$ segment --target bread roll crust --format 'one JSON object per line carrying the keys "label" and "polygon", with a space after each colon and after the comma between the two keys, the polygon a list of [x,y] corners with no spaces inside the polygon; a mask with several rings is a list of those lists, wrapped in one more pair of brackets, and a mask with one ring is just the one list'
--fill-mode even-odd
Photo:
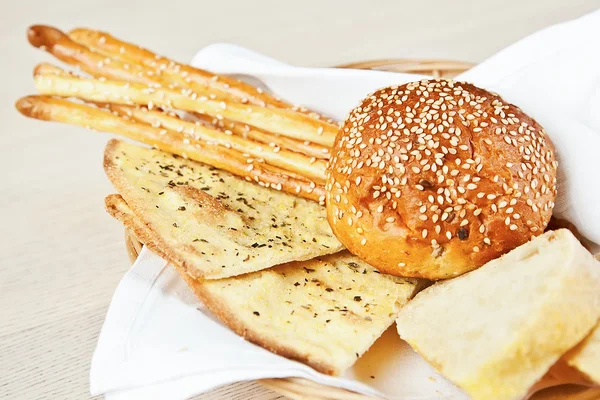
{"label": "bread roll crust", "polygon": [[497,95],[467,83],[444,80],[425,80],[377,90],[350,112],[335,141],[326,184],[328,219],[336,236],[352,252],[384,272],[396,275],[440,279],[456,276],[476,268],[542,233],[551,216],[556,194],[556,161],[554,147],[543,128],[518,108]]}

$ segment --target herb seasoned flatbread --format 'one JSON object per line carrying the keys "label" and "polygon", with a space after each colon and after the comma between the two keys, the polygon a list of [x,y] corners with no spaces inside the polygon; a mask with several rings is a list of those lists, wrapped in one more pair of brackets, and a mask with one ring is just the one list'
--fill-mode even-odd
{"label": "herb seasoned flatbread", "polygon": [[326,218],[325,208],[314,202],[254,184],[212,167],[156,150],[114,140],[106,146],[104,165],[108,177],[138,218],[161,243],[161,250],[182,267],[194,278],[215,279],[239,275],[291,261],[299,261],[340,251],[342,246],[332,233]]}
{"label": "herb seasoned flatbread", "polygon": [[106,199],[107,210],[151,249],[172,263],[196,294],[212,312],[238,334],[255,343],[280,355],[303,362],[324,373],[338,374],[352,365],[393,322],[400,309],[413,295],[420,286],[420,281],[415,279],[405,279],[382,274],[346,251],[305,261],[293,262],[240,276],[217,280],[197,280],[188,275],[167,253],[163,252],[160,244],[152,241],[154,236],[129,208],[120,196],[114,195]]}

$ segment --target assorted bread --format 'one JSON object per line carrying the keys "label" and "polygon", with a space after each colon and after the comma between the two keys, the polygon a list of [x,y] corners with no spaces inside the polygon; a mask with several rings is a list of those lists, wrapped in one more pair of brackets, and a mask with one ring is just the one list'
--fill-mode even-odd
{"label": "assorted bread", "polygon": [[495,94],[467,83],[434,79],[383,88],[366,97],[340,126],[323,115],[289,103],[241,81],[182,64],[102,32],[81,28],[65,33],[51,27],[36,25],[28,30],[28,41],[78,70],[71,72],[44,62],[36,67],[33,78],[40,94],[21,98],[15,106],[22,114],[36,119],[68,123],[120,135],[151,147],[111,139],[105,150],[104,169],[118,194],[106,197],[106,209],[146,246],[172,264],[202,302],[225,324],[249,341],[327,374],[340,374],[352,365],[395,320],[400,336],[441,373],[475,399],[520,399],[543,385],[569,382],[600,386],[600,265],[568,229],[547,230],[556,197],[557,160],[553,144],[544,129],[524,112]]}

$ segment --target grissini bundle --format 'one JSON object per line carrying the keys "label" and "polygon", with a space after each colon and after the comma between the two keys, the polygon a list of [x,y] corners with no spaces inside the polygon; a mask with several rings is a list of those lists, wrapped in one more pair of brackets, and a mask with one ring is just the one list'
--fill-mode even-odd
{"label": "grissini bundle", "polygon": [[[328,159],[330,149],[325,146],[320,146],[308,141],[302,141],[290,138],[266,131],[241,123],[231,120],[200,114],[193,114],[193,120],[198,125],[210,126],[214,129],[218,129],[228,133],[233,133],[248,139],[267,144],[271,147],[288,150],[307,155],[316,159]],[[39,63],[34,70],[34,76],[53,74],[61,76],[72,76],[76,77],[80,76],[73,72],[65,70],[49,63]],[[135,109],[135,107],[120,105],[120,110]],[[170,116],[178,115],[173,112],[169,112]]]}
{"label": "grissini bundle", "polygon": [[263,106],[269,106],[306,113],[316,118],[323,118],[317,114],[299,106],[293,105],[269,94],[256,87],[235,79],[214,74],[204,70],[176,62],[133,44],[122,41],[107,33],[84,28],[78,28],[69,32],[68,36],[73,40],[108,57],[133,63],[143,65],[158,74],[165,73],[178,74],[185,78],[185,82],[189,84],[199,84],[221,93],[226,93],[242,102]]}
{"label": "grissini bundle", "polygon": [[234,135],[229,135],[223,132],[177,118],[169,116],[162,112],[132,107],[128,107],[117,105],[109,105],[110,109],[134,119],[158,127],[162,127],[169,130],[179,132],[193,139],[222,145],[260,159],[264,159],[266,163],[291,171],[298,171],[304,176],[314,179],[316,183],[324,184],[325,162],[321,160],[313,161],[307,156],[276,147],[272,147],[262,144]]}
{"label": "grissini bundle", "polygon": [[261,107],[260,106],[221,102],[199,97],[195,93],[185,94],[178,90],[161,87],[151,87],[142,83],[118,81],[106,79],[104,80],[63,75],[38,73],[34,78],[36,87],[41,94],[64,97],[76,97],[87,101],[131,105],[135,104],[147,106],[150,110],[155,107],[174,109],[211,115],[216,117],[220,116],[251,125],[256,127],[300,140],[306,140],[326,146],[331,146],[338,129],[333,125],[325,124],[306,115],[287,110]]}
{"label": "grissini bundle", "polygon": [[303,108],[289,104],[250,85],[235,79],[216,75],[206,71],[173,61],[131,44],[123,42],[107,34],[83,29],[74,30],[68,35],[55,28],[42,25],[34,25],[28,29],[28,40],[33,46],[47,51],[62,61],[79,68],[93,76],[148,84],[176,89],[206,97],[212,100],[240,103],[248,103],[263,107],[268,106],[290,111],[292,115],[297,113],[309,116],[322,124],[324,130],[337,129],[336,125],[330,120]]}
{"label": "grissini bundle", "polygon": [[264,186],[291,193],[316,201],[322,201],[324,197],[323,187],[318,185],[302,176],[276,167],[267,165],[238,151],[221,146],[208,144],[190,140],[180,133],[166,129],[156,128],[144,123],[124,119],[109,112],[89,105],[76,103],[63,99],[54,98],[46,96],[30,96],[20,99],[16,104],[17,109],[24,115],[36,119],[60,122],[81,126],[100,131],[115,133],[158,148],[162,150],[204,163],[256,182]]}
{"label": "grissini bundle", "polygon": [[236,102],[241,102],[239,98],[218,87],[210,87],[206,85],[199,85],[188,79],[178,71],[162,68],[152,68],[134,58],[121,57],[96,51],[81,43],[76,42],[60,30],[52,27],[40,25],[34,25],[28,29],[28,40],[35,47],[45,50],[63,62],[78,68],[93,76],[119,80],[149,84],[157,87],[166,86],[172,89],[176,88],[189,90],[193,90],[197,95],[220,101],[225,100]]}

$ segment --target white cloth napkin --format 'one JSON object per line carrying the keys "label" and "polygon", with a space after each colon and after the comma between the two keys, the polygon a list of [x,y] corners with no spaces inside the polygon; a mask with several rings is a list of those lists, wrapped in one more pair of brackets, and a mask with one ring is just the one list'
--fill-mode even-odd
{"label": "white cloth napkin", "polygon": [[[108,400],[133,399],[184,399],[231,382],[272,377],[302,377],[326,384],[392,399],[466,398],[465,394],[441,377],[390,330],[374,346],[344,377],[336,378],[323,375],[302,364],[285,359],[244,341],[211,316],[197,300],[172,268],[157,256],[144,249],[115,292],[93,357],[90,375],[91,394],[105,393]],[[538,120],[546,129],[557,147],[560,165],[559,197],[555,213],[574,223],[587,238],[600,244],[600,194],[595,177],[600,169],[600,157],[595,155],[600,149],[600,54],[595,52],[600,36],[600,10],[579,19],[543,30],[506,49],[458,78],[494,90]],[[367,93],[386,85],[403,83],[421,78],[415,75],[365,71],[293,67],[236,46],[221,44],[207,47],[196,55],[193,64],[216,72],[238,74],[264,85],[282,97],[341,119]]]}

